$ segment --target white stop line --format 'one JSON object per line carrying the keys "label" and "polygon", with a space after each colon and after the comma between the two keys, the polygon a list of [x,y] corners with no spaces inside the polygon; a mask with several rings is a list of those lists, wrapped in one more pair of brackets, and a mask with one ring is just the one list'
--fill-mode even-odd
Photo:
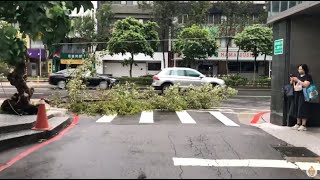
{"label": "white stop line", "polygon": [[302,162],[296,162],[292,163],[285,160],[280,160],[258,159],[210,159],[188,158],[179,158],[173,157],[174,166],[203,166],[224,167],[257,167],[264,168],[262,167],[269,168],[280,168],[295,169],[308,170],[311,166],[315,169],[319,171],[320,169],[320,163]]}

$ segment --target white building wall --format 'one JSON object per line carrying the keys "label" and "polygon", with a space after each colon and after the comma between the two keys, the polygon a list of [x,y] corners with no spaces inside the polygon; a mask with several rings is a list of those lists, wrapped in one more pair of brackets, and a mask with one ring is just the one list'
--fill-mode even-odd
{"label": "white building wall", "polygon": [[[122,63],[124,59],[128,59],[132,56],[128,53],[124,55],[118,54],[116,54],[112,56],[108,54],[104,55],[103,56],[101,51],[97,51],[96,54],[97,62],[96,67],[97,73],[102,74],[112,74],[112,76],[117,77],[125,76],[129,76],[129,66],[122,66]],[[161,63],[161,69],[165,68],[164,67],[163,60],[163,53],[161,52],[158,52],[154,53],[153,57],[149,56],[147,56],[141,53],[137,55],[134,56],[134,59],[138,66],[133,66],[132,76],[137,77],[150,74],[153,75],[159,72],[160,71],[148,71],[147,68],[147,62],[156,62]],[[169,53],[165,52],[166,66],[167,68],[168,64],[168,54]]]}

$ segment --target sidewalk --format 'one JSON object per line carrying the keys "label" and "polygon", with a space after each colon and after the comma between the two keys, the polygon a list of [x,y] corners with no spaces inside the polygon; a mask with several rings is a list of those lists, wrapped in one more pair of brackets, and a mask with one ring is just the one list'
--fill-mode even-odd
{"label": "sidewalk", "polygon": [[[39,81],[41,82],[31,81],[33,82],[27,82],[27,84],[29,87],[40,88],[52,88],[56,86],[51,85],[47,82],[43,82]],[[8,88],[6,87],[10,87],[15,88],[8,82],[0,82],[0,86],[3,85],[1,86]]]}
{"label": "sidewalk", "polygon": [[292,130],[291,127],[283,126],[278,126],[270,123],[270,113],[268,113],[263,115],[260,119],[259,123],[253,125],[263,130],[269,134],[296,147],[304,147],[310,150],[320,156],[320,128],[318,127],[314,127],[310,128],[309,127],[307,131],[302,131]]}

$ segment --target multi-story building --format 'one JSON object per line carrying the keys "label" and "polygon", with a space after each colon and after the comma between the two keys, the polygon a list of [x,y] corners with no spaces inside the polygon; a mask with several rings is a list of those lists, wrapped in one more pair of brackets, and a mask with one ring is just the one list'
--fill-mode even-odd
{"label": "multi-story building", "polygon": [[[74,32],[70,32],[68,35],[68,39],[65,40],[65,42],[61,44],[56,46],[55,52],[52,57],[52,72],[56,72],[67,68],[75,68],[79,65],[83,64],[83,61],[87,54],[88,50],[85,44],[81,44],[82,39],[80,38],[78,34]],[[71,13],[69,17],[71,18],[71,23],[75,23],[74,22],[73,20],[87,16],[91,17],[96,23],[96,13],[97,5],[96,1],[91,1],[93,5],[94,8],[86,11],[82,8],[78,11],[77,9],[74,9]],[[97,31],[97,25],[95,25],[95,31]]]}
{"label": "multi-story building", "polygon": [[[160,44],[158,50],[154,53],[153,57],[147,56],[143,54],[139,54],[134,56],[135,61],[137,62],[137,66],[133,66],[133,77],[141,76],[149,74],[154,74],[160,71],[164,66],[163,60],[165,59],[165,64],[168,65],[168,53],[169,55],[168,47],[168,43],[165,46],[165,53],[163,53]],[[112,1],[111,5],[115,20],[119,20],[124,19],[128,17],[132,17],[137,19],[142,22],[146,22],[151,19],[152,19],[151,10],[144,10],[138,7],[138,1]],[[123,66],[122,64],[123,60],[130,57],[130,54],[120,55],[113,55],[115,56],[106,55],[102,57],[98,56],[100,62],[100,66],[97,66],[97,73],[109,74],[116,77],[127,76],[129,75],[129,67]],[[102,1],[98,1],[98,10],[102,5],[102,4],[107,2]],[[145,3],[149,3],[152,1],[148,1]]]}
{"label": "multi-story building", "polygon": [[[220,47],[218,51],[218,56],[212,56],[205,60],[199,60],[197,65],[192,67],[209,76],[212,76],[226,73],[226,55],[227,43],[228,45],[228,67],[229,73],[237,73],[248,78],[251,78],[254,70],[254,59],[250,52],[246,52],[240,51],[238,61],[237,58],[238,47],[235,45],[233,40],[228,44],[225,37],[219,37],[217,40]],[[165,57],[163,58],[162,51],[162,47],[159,47],[159,51],[155,53],[154,58],[147,57],[142,54],[137,55],[135,58],[139,66],[135,66],[133,72],[133,76],[139,76],[149,74],[155,74],[164,67],[183,66],[182,58],[171,54],[172,41],[166,41],[164,49],[165,53]],[[112,10],[116,20],[125,18],[130,16],[140,20],[141,22],[145,22],[153,18],[152,17],[151,10],[143,10],[138,7],[138,1],[112,1]],[[106,74],[111,74],[114,76],[127,76],[127,71],[123,69],[128,67],[123,67],[121,63],[128,55],[123,56],[119,55],[110,56],[109,54],[100,59],[102,65],[97,68],[98,72]],[[214,7],[209,9],[208,16],[208,20],[206,24],[207,27],[220,25],[224,18],[222,11]],[[259,56],[257,59],[257,73],[261,75],[270,75],[271,56]],[[265,1],[254,1],[255,7],[252,13],[252,19],[256,18],[261,9],[265,8]],[[175,18],[176,23],[182,25],[188,21],[188,11],[187,13]],[[104,2],[99,0],[97,8],[99,9]],[[181,1],[181,3],[187,3],[190,1]],[[170,39],[168,33],[165,39]],[[152,3],[152,1],[148,1],[147,3]],[[165,58],[165,63],[162,62]],[[215,4],[215,1],[211,2]]]}
{"label": "multi-story building", "polygon": [[[320,56],[319,31],[320,33],[320,1],[269,1],[268,6],[269,17],[268,18],[268,24],[273,25],[274,45],[274,51],[272,69],[272,88],[271,111],[271,123],[279,125],[293,125],[296,123],[296,119],[288,116],[288,100],[283,94],[282,89],[284,85],[289,84],[289,78],[290,74],[297,73],[297,65],[302,64],[307,64],[315,84],[320,88],[320,61],[318,60]],[[319,117],[320,115],[320,103],[309,103],[310,113],[310,118],[307,125],[320,125]]]}

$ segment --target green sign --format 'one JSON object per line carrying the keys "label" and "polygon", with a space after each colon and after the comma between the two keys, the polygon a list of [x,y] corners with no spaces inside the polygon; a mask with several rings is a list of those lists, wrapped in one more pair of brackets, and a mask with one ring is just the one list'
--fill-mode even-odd
{"label": "green sign", "polygon": [[274,55],[279,55],[283,54],[283,39],[277,39],[279,40],[275,40],[274,45]]}

